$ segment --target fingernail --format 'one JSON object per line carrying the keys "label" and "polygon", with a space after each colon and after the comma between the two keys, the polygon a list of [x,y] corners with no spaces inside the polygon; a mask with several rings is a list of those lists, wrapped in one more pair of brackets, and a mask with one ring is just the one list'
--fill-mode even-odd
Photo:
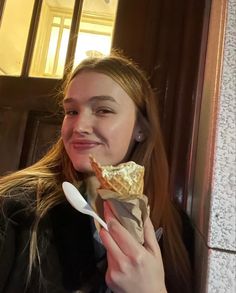
{"label": "fingernail", "polygon": [[109,209],[109,205],[106,199],[104,202],[104,207],[105,209]]}
{"label": "fingernail", "polygon": [[107,223],[108,231],[114,230],[113,229],[114,222],[111,220],[110,219]]}

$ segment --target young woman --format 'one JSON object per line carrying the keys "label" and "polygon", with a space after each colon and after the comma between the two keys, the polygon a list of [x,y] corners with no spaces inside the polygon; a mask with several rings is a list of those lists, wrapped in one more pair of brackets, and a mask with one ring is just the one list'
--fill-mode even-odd
{"label": "young woman", "polygon": [[[62,102],[65,114],[61,131],[61,138],[43,158],[32,166],[4,177],[0,179],[0,203],[1,207],[0,226],[0,292],[106,292],[156,292],[191,292],[191,276],[188,255],[182,240],[181,221],[171,203],[168,194],[168,168],[158,118],[158,113],[152,90],[146,78],[139,68],[129,60],[121,56],[112,55],[104,58],[92,58],[84,60],[67,79]],[[91,153],[101,165],[114,165],[131,160],[145,167],[145,180],[144,193],[148,196],[150,207],[150,217],[144,223],[144,245],[139,244],[117,220],[111,211],[108,203],[104,202],[104,216],[109,228],[109,233],[101,228],[100,235],[103,245],[96,241],[94,224],[90,218],[74,210],[66,200],[61,187],[63,181],[71,181],[85,196],[87,179],[94,176],[89,161]],[[156,240],[154,230],[163,227],[163,234],[159,245]]]}

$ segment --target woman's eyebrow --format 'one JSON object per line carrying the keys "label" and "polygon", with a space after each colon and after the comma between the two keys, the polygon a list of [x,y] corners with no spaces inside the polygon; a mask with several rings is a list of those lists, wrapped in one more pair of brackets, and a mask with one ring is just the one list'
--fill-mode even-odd
{"label": "woman's eyebrow", "polygon": [[69,97],[65,97],[63,100],[63,104],[71,103],[77,101],[73,98]]}
{"label": "woman's eyebrow", "polygon": [[117,102],[112,96],[106,95],[97,95],[99,96],[94,96],[90,98],[91,103],[92,102],[97,101],[109,101],[117,103]]}
{"label": "woman's eyebrow", "polygon": [[[89,99],[89,102],[104,101],[110,101],[116,103],[118,102],[111,96],[107,95],[97,95],[99,96],[94,96]],[[77,101],[78,100],[72,97],[65,97],[63,100],[63,104],[72,103],[76,103]]]}

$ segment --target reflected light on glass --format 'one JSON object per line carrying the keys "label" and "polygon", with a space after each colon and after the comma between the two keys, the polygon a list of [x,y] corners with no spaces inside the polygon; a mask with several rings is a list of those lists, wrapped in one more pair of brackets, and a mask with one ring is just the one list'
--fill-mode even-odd
{"label": "reflected light on glass", "polygon": [[59,34],[59,28],[55,27],[53,27],[51,33],[47,58],[45,69],[45,73],[50,75],[51,74],[53,73],[54,62],[55,60],[55,55],[57,47],[58,38]]}
{"label": "reflected light on glass", "polygon": [[[98,35],[91,34],[87,33],[80,33],[80,34],[78,38],[79,50],[76,50],[75,59],[75,63],[77,64],[82,60],[88,57],[93,57],[96,53],[95,52],[102,54],[100,55],[105,55],[109,54],[111,46],[111,40],[110,36]],[[95,54],[92,54],[93,51]]]}
{"label": "reflected light on glass", "polygon": [[60,47],[58,63],[56,73],[57,76],[61,76],[63,74],[65,61],[66,59],[67,48],[68,46],[69,34],[70,30],[68,29],[64,29],[63,32]]}

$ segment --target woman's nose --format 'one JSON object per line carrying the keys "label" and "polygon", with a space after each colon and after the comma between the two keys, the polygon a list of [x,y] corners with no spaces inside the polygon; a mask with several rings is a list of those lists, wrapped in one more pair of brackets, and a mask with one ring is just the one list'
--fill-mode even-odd
{"label": "woman's nose", "polygon": [[74,132],[76,132],[82,134],[89,134],[93,132],[93,128],[91,116],[85,113],[80,113],[78,116],[78,118],[75,123],[74,128]]}

